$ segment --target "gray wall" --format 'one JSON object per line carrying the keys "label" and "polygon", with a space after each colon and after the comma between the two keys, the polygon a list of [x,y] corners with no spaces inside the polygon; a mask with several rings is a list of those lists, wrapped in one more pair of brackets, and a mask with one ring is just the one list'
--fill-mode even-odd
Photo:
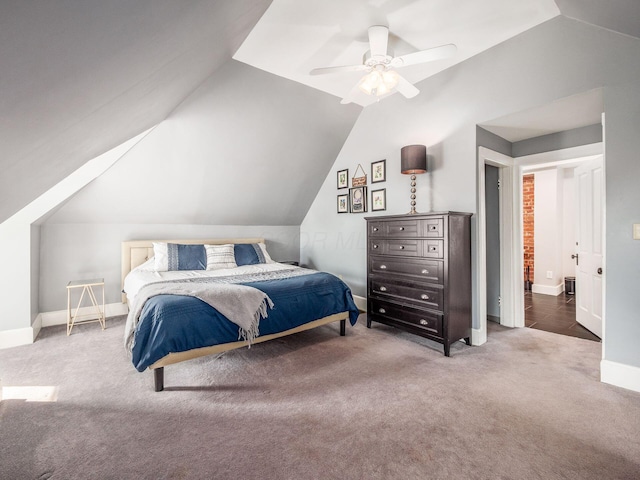
{"label": "gray wall", "polygon": [[120,301],[120,242],[133,239],[245,237],[264,236],[275,260],[299,260],[299,225],[346,138],[361,108],[341,105],[335,97],[231,60],[214,74],[175,111],[112,167],[48,216],[42,225],[40,292],[40,312],[64,309],[64,287],[69,280],[103,276],[107,283],[107,302]]}
{"label": "gray wall", "polygon": [[512,144],[512,156],[517,157],[558,150],[583,145],[599,143],[603,140],[602,124],[596,124],[588,126],[565,131],[537,137],[530,139],[519,141]]}
{"label": "gray wall", "polygon": [[486,264],[487,310],[487,315],[500,317],[500,308],[498,300],[500,293],[500,227],[499,192],[498,188],[499,168],[489,165],[485,165],[486,231]]}
{"label": "gray wall", "polygon": [[[640,330],[637,314],[640,309],[640,297],[635,293],[640,277],[640,250],[631,237],[631,224],[638,221],[637,207],[640,203],[640,191],[635,184],[640,175],[640,136],[636,133],[640,120],[640,97],[637,80],[640,76],[640,40],[611,32],[562,17],[557,17],[545,23],[418,84],[422,94],[409,101],[395,95],[363,111],[301,226],[301,238],[310,239],[307,244],[301,242],[302,260],[341,274],[350,280],[356,294],[365,295],[366,270],[364,242],[339,243],[340,238],[365,238],[363,215],[335,213],[336,194],[335,171],[344,168],[354,169],[359,162],[367,168],[372,161],[387,157],[389,178],[386,183],[389,214],[408,212],[408,179],[398,172],[400,147],[410,143],[426,144],[429,152],[429,173],[418,177],[418,211],[449,210],[476,211],[476,125],[511,113],[523,111],[599,87],[604,88],[606,156],[607,245],[605,349],[607,360],[640,366],[640,351],[637,347]],[[473,251],[475,255],[476,242],[474,229]],[[475,280],[473,301],[477,302]]]}
{"label": "gray wall", "polygon": [[268,251],[274,260],[299,260],[299,226],[248,226],[125,224],[84,224],[46,224],[41,227],[40,288],[39,304],[41,313],[66,309],[66,285],[71,280],[101,277],[105,279],[105,287],[106,303],[121,302],[121,242],[129,240],[208,238],[249,238],[258,237],[265,238]]}

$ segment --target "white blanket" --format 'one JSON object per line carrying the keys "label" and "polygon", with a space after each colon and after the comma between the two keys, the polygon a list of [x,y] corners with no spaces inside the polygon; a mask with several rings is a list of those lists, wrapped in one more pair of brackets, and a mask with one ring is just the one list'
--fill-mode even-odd
{"label": "white blanket", "polygon": [[147,285],[140,289],[129,312],[125,328],[125,347],[130,353],[133,347],[134,333],[144,305],[149,298],[158,295],[168,294],[193,296],[209,304],[228,319],[240,327],[240,339],[248,341],[249,345],[259,334],[259,322],[261,318],[267,318],[267,308],[273,308],[273,303],[267,294],[255,288],[243,285],[224,283],[219,283],[159,282]]}

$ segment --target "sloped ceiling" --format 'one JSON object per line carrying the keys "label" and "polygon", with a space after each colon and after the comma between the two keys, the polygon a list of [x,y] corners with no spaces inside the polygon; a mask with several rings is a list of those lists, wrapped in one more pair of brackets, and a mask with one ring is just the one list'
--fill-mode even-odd
{"label": "sloped ceiling", "polygon": [[230,59],[212,75],[167,118],[111,168],[78,193],[48,218],[46,223],[101,223],[223,225],[299,225],[348,136],[362,108],[352,105],[339,105],[330,95],[275,76]]}
{"label": "sloped ceiling", "polygon": [[562,14],[568,17],[608,29],[620,33],[640,38],[640,2],[636,0],[556,0]]}
{"label": "sloped ceiling", "polygon": [[270,0],[182,0],[178,2],[171,0],[49,0],[45,2],[0,1],[0,223],[87,161],[134,136],[164,119],[176,106],[219,66],[229,59],[270,4]]}
{"label": "sloped ceiling", "polygon": [[[291,79],[311,91],[329,92],[329,100],[337,103],[357,78],[311,78],[307,71],[318,66],[357,62],[366,48],[366,27],[376,23],[390,26],[393,46],[399,54],[451,42],[458,43],[459,53],[454,63],[560,14],[632,36],[640,35],[640,3],[636,0],[522,0],[459,1],[441,0],[326,0],[321,2],[289,0],[184,0],[177,2],[170,0],[49,0],[45,2],[0,1],[0,223],[89,160],[164,120],[184,99],[235,55],[240,61],[274,74],[263,78],[270,84],[292,88]],[[452,64],[443,61],[404,70],[408,79],[418,82]],[[290,138],[297,138],[306,124],[286,122]],[[278,122],[278,108],[269,112],[269,122]],[[312,100],[306,105],[324,105],[323,96]],[[338,110],[336,114],[351,117],[352,110]],[[282,168],[277,162],[268,168]],[[239,130],[245,121],[238,118]],[[340,118],[340,128],[347,128]]]}
{"label": "sloped ceiling", "polygon": [[[342,98],[346,96],[362,76],[362,72],[346,72],[311,77],[310,70],[319,67],[361,64],[363,55],[368,49],[367,28],[372,25],[388,25],[391,36],[390,47],[397,56],[450,43],[457,45],[457,52],[452,58],[401,68],[400,73],[412,83],[420,81],[556,16],[560,13],[554,0],[454,0],[328,0],[318,1],[274,0],[271,6],[236,53],[234,59]],[[353,102],[366,106],[376,102],[376,98],[356,91]]]}

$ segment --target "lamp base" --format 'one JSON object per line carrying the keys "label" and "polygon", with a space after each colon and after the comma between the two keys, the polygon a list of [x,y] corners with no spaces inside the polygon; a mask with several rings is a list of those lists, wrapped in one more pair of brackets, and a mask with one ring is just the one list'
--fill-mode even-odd
{"label": "lamp base", "polygon": [[418,213],[415,207],[416,203],[415,198],[416,200],[416,175],[412,174],[410,178],[411,180],[411,197],[410,195],[411,201],[411,210],[408,214],[410,215]]}

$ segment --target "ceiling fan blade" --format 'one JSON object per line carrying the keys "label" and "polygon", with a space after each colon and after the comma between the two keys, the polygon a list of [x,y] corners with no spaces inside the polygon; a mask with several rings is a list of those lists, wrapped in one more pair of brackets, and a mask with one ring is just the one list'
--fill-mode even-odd
{"label": "ceiling fan blade", "polygon": [[456,44],[447,44],[441,46],[404,55],[395,58],[391,61],[391,65],[396,68],[437,60],[453,56],[457,50]]}
{"label": "ceiling fan blade", "polygon": [[347,104],[352,103],[359,92],[360,91],[358,86],[360,82],[359,81],[341,101],[340,103],[343,104]]}
{"label": "ceiling fan blade", "polygon": [[382,56],[386,56],[387,54],[388,40],[389,32],[387,27],[378,25],[374,25],[376,26],[371,26],[368,30],[368,34],[369,40],[371,57]]}
{"label": "ceiling fan blade", "polygon": [[316,68],[310,71],[310,75],[320,75],[336,73],[342,72],[361,71],[365,71],[368,67],[364,65],[351,65],[349,66],[344,66],[326,67]]}
{"label": "ceiling fan blade", "polygon": [[404,78],[402,76],[398,76],[398,83],[395,88],[400,93],[407,98],[412,98],[419,94],[420,90]]}

